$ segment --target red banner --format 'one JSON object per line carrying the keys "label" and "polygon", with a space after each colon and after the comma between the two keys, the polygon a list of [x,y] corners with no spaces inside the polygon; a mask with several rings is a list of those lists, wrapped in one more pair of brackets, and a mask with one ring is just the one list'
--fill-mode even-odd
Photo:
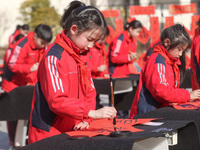
{"label": "red banner", "polygon": [[194,37],[195,33],[196,28],[197,30],[198,25],[196,23],[198,22],[200,15],[196,15],[192,16],[191,30],[192,37]]}
{"label": "red banner", "polygon": [[143,26],[143,28],[138,37],[138,39],[142,44],[146,44],[149,39],[150,35],[149,31]]}
{"label": "red banner", "polygon": [[119,17],[120,15],[120,10],[104,10],[102,11],[101,11],[105,18],[106,17]]}
{"label": "red banner", "polygon": [[176,5],[170,4],[168,8],[169,9],[169,13],[175,15],[176,14],[191,13],[197,13],[197,10],[196,5],[197,4],[193,3],[189,5]]}
{"label": "red banner", "polygon": [[151,32],[150,30],[151,36],[150,34],[151,38],[151,42],[154,42],[158,40],[160,36],[160,30],[159,21],[158,17],[150,17],[150,18]]}
{"label": "red banner", "polygon": [[128,23],[132,22],[132,21],[136,19],[133,17],[129,17],[128,19]]}
{"label": "red banner", "polygon": [[165,28],[167,28],[173,25],[174,25],[174,17],[172,16],[168,17],[166,17],[165,20]]}
{"label": "red banner", "polygon": [[108,45],[109,44],[112,42],[113,38],[115,38],[116,34],[115,30],[110,26],[108,26],[109,32],[110,32],[108,36],[105,41]]}
{"label": "red banner", "polygon": [[130,12],[129,10],[130,13],[130,16],[135,15],[148,15],[155,14],[155,5],[150,5],[148,6],[130,6],[129,8]]}
{"label": "red banner", "polygon": [[122,18],[117,18],[115,19],[116,31],[116,35],[118,35],[122,33],[124,29],[123,26],[123,22]]}

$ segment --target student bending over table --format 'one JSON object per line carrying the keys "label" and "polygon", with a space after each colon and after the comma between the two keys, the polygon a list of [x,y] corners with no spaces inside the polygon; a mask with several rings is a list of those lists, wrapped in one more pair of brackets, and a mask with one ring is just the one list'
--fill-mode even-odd
{"label": "student bending over table", "polygon": [[179,88],[180,82],[183,81],[186,67],[185,66],[185,53],[191,45],[191,40],[188,34],[183,25],[179,24],[176,24],[164,30],[161,35],[161,44],[154,47],[154,53],[150,56],[142,70],[140,76],[139,83],[133,103],[131,109],[129,118],[133,118],[135,114],[140,114],[154,110],[157,108],[169,106],[172,103],[180,103],[187,102],[191,100],[200,99],[200,90],[196,90],[189,93],[189,91],[184,89]]}
{"label": "student bending over table", "polygon": [[67,132],[67,131],[87,129],[92,119],[108,118],[113,119],[116,115],[116,111],[114,107],[104,107],[95,111],[96,102],[95,97],[96,97],[96,93],[89,70],[83,61],[81,60],[80,55],[88,51],[93,46],[95,42],[103,38],[107,31],[107,24],[101,12],[97,8],[90,6],[86,6],[82,3],[78,1],[74,1],[70,3],[69,7],[62,16],[61,24],[63,28],[62,33],[58,34],[53,44],[45,53],[38,70],[38,75],[37,77],[38,81],[36,85],[33,97],[29,130],[29,144],[45,138],[55,135]]}

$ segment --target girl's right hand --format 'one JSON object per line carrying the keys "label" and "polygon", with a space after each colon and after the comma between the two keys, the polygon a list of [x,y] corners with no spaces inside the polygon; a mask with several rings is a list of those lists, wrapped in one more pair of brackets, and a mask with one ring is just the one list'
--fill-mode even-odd
{"label": "girl's right hand", "polygon": [[103,107],[103,108],[96,110],[90,110],[90,112],[88,114],[89,117],[95,119],[104,119],[102,118],[110,119],[114,119],[112,118],[116,117],[116,113],[117,113],[116,109],[113,107]]}
{"label": "girl's right hand", "polygon": [[200,89],[196,89],[198,90],[195,90],[191,92],[190,93],[190,99],[193,100],[197,99],[200,100]]}
{"label": "girl's right hand", "polygon": [[131,60],[138,58],[137,54],[132,52],[130,52],[130,54],[128,56],[129,61],[133,61]]}
{"label": "girl's right hand", "polygon": [[100,72],[102,72],[106,70],[107,66],[105,65],[100,65],[97,70]]}
{"label": "girl's right hand", "polygon": [[39,65],[39,63],[37,62],[31,67],[30,72],[33,72],[37,70]]}

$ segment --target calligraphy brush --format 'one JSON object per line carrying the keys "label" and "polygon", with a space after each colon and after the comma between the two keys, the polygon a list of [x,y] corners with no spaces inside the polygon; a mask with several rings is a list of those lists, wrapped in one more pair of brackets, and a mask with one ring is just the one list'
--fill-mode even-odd
{"label": "calligraphy brush", "polygon": [[[111,95],[112,105],[114,108],[114,99],[113,88],[112,75],[110,73],[110,81]],[[113,122],[115,132],[116,130],[116,117],[114,117]]]}
{"label": "calligraphy brush", "polygon": [[36,64],[37,62],[30,53],[29,55],[35,62]]}
{"label": "calligraphy brush", "polygon": [[191,68],[191,72],[193,76],[195,83],[197,87],[198,90],[199,88],[199,86],[195,77],[194,74],[193,70]]}

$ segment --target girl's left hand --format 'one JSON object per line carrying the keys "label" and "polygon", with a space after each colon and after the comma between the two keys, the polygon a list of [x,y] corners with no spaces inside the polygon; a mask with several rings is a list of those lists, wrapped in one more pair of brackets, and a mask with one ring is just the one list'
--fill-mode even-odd
{"label": "girl's left hand", "polygon": [[88,129],[89,127],[89,123],[87,122],[83,121],[81,122],[74,127],[73,130],[77,131],[78,130]]}

